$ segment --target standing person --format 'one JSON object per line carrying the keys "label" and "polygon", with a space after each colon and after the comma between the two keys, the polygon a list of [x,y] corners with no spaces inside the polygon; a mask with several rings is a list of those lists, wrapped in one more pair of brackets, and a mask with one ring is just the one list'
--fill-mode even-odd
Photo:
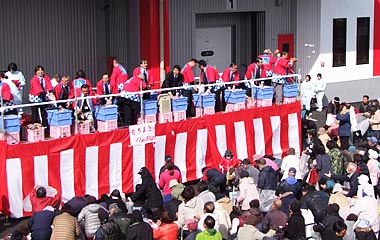
{"label": "standing person", "polygon": [[171,198],[171,189],[169,186],[170,181],[174,179],[179,183],[183,182],[182,181],[182,179],[180,171],[179,171],[174,168],[174,165],[171,161],[167,161],[165,165],[165,169],[167,169],[160,175],[159,180],[159,185],[160,189],[163,189],[164,199],[164,204],[166,204]]}
{"label": "standing person", "polygon": [[283,173],[283,175],[282,180],[283,180],[288,177],[288,172],[291,167],[295,168],[296,171],[295,176],[296,179],[302,179],[301,172],[301,162],[299,156],[296,155],[295,150],[293,147],[290,147],[287,152],[288,155],[283,158],[281,166],[281,170]]}
{"label": "standing person", "polygon": [[[206,63],[206,61],[202,60],[201,59],[198,63],[198,65],[201,71],[200,76],[200,83],[206,84],[210,84],[214,83],[219,82],[219,78],[220,78],[218,70],[214,67],[213,67]],[[220,84],[219,86],[209,87],[206,88],[207,92],[211,92],[215,93],[217,90],[221,88]]]}
{"label": "standing person", "polygon": [[[37,65],[34,70],[35,70],[35,75],[30,81],[30,86],[29,99],[30,103],[36,103],[47,102],[49,97],[53,96],[53,88],[52,88],[49,76],[45,75],[44,67],[40,65]],[[34,123],[41,122],[43,126],[47,127],[47,115],[46,111],[47,105],[42,105],[38,106],[31,106],[32,112],[32,122]]]}
{"label": "standing person", "polygon": [[[77,111],[77,116],[79,120],[89,120],[90,122],[90,130],[93,131],[95,130],[94,125],[94,115],[93,115],[95,107],[96,101],[95,97],[90,99],[88,98],[85,99],[81,99],[77,101],[77,105],[75,107],[76,113]],[[91,87],[86,84],[81,85],[81,94],[77,97],[87,97],[91,96],[90,93],[91,92],[90,88]]]}
{"label": "standing person", "polygon": [[334,98],[328,105],[327,110],[327,114],[337,115],[339,113],[340,105],[340,98],[338,97],[334,97]]}
{"label": "standing person", "polygon": [[74,96],[77,97],[81,95],[81,87],[84,83],[85,84],[89,86],[89,94],[93,93],[92,92],[92,86],[91,82],[87,79],[87,76],[84,70],[81,69],[76,72],[76,76],[74,80],[73,79],[74,92]]}
{"label": "standing person", "polygon": [[380,173],[378,165],[379,162],[378,161],[379,153],[372,149],[369,149],[368,152],[369,159],[367,163],[368,168],[370,176],[371,183],[373,187],[377,186],[378,182],[379,173]]}
{"label": "standing person", "polygon": [[323,240],[339,240],[340,238],[336,235],[334,229],[333,231],[333,226],[335,222],[340,221],[344,221],[344,219],[343,218],[339,216],[339,212],[340,208],[338,204],[334,203],[333,204],[329,204],[327,210],[327,216],[323,219],[321,223],[317,223],[319,224],[313,226],[313,230],[317,232],[320,232],[322,239]]}
{"label": "standing person", "polygon": [[[4,73],[0,73],[0,80],[1,98],[2,98],[4,107],[7,106],[11,106],[15,105],[14,96],[14,94],[17,94],[17,89],[16,85],[10,80],[6,78],[8,78]],[[4,114],[17,114],[17,109],[8,109],[4,111]]]}
{"label": "standing person", "polygon": [[363,100],[359,107],[359,113],[364,113],[369,112],[369,105],[370,107],[369,100],[369,96],[367,95],[363,95]]}
{"label": "standing person", "polygon": [[188,105],[186,113],[186,117],[190,117],[194,116],[192,108],[192,87],[190,87],[190,85],[194,85],[194,79],[193,68],[197,65],[198,61],[197,59],[193,58],[189,60],[189,61],[182,69],[181,73],[182,73],[184,79],[182,84],[187,87],[183,89],[182,94],[183,96],[188,98]]}
{"label": "standing person", "polygon": [[307,119],[312,115],[311,110],[311,99],[313,98],[314,94],[314,87],[312,82],[311,81],[311,76],[306,74],[305,79],[301,84],[301,89],[302,103],[305,107],[306,111],[305,115]]}
{"label": "standing person", "polygon": [[257,160],[257,165],[260,171],[259,176],[257,187],[261,191],[260,196],[260,200],[261,208],[263,212],[268,212],[270,209],[272,202],[275,198],[275,192],[277,188],[277,174],[275,170],[270,166],[267,165],[265,159],[261,158],[262,159]]}
{"label": "standing person", "polygon": [[350,113],[350,108],[346,103],[342,103],[340,107],[340,112],[336,117],[338,121],[339,119],[339,125],[338,132],[342,150],[348,149],[349,145],[349,140],[351,132]]}
{"label": "standing person", "polygon": [[124,96],[124,102],[123,107],[124,116],[125,114],[123,121],[126,126],[133,125],[137,123],[137,116],[139,112],[140,114],[140,104],[141,100],[140,98],[140,94],[136,93],[136,92],[140,91],[140,85],[142,89],[146,89],[147,86],[144,80],[144,76],[140,74],[140,75],[132,77],[132,78],[127,81],[124,85],[122,92]]}
{"label": "standing person", "polygon": [[227,173],[231,167],[237,168],[241,161],[233,156],[232,151],[230,150],[226,150],[223,158],[220,160],[219,167],[223,173]]}
{"label": "standing person", "polygon": [[[254,62],[249,65],[248,66],[245,76],[246,79],[251,80],[255,80],[261,78],[262,74],[262,69],[263,61],[261,58],[257,58]],[[250,86],[254,83],[248,85],[248,87],[252,88],[254,86]],[[255,81],[255,85],[258,85],[258,83],[259,82]],[[247,84],[249,83],[248,81]]]}
{"label": "standing person", "polygon": [[[148,70],[148,61],[146,60],[140,60],[140,66],[135,68],[133,72],[133,76],[139,76],[140,74],[144,76],[144,80],[147,86],[146,89],[152,89],[150,88],[154,85],[154,81],[153,77],[152,72],[149,68]],[[144,93],[143,98],[144,99],[149,100],[150,98],[150,93]]]}
{"label": "standing person", "polygon": [[[233,90],[239,86],[239,83],[236,82],[240,80],[239,77],[240,73],[238,71],[238,66],[237,64],[232,62],[229,67],[224,70],[221,77],[223,82],[230,83],[234,83],[232,84],[228,84],[226,88],[229,90]],[[224,88],[219,91],[217,91],[216,96],[217,99],[221,97],[222,99],[222,104],[219,109],[219,111],[224,111],[226,106],[226,103],[224,97]]]}
{"label": "standing person", "polygon": [[318,181],[325,177],[325,173],[328,173],[332,171],[331,162],[331,160],[329,156],[326,152],[324,145],[319,145],[317,149],[316,162],[316,167],[315,167],[318,173]]}
{"label": "standing person", "polygon": [[[171,72],[168,73],[165,78],[164,82],[163,82],[161,87],[162,89],[166,88],[181,87],[183,84],[184,78],[181,72],[181,67],[178,65],[174,65]],[[162,93],[167,93],[167,92],[172,96],[176,96],[180,95],[181,91],[181,89],[176,89],[178,90],[162,91]]]}
{"label": "standing person", "polygon": [[[17,89],[17,91],[15,95],[14,94],[15,102],[17,105],[22,104],[23,96],[23,90],[26,83],[25,77],[23,76],[22,72],[18,70],[18,67],[16,63],[9,63],[8,66],[7,70],[8,70],[5,74],[8,78],[10,80],[16,85]],[[22,108],[20,108],[19,111],[20,114],[22,114]]]}
{"label": "standing person", "polygon": [[317,75],[317,80],[316,80],[313,82],[314,86],[314,91],[316,96],[317,104],[317,110],[318,112],[322,112],[323,108],[323,102],[324,92],[326,87],[326,83],[324,79],[322,79],[322,75],[323,74],[319,73]]}
{"label": "standing person", "polygon": [[342,152],[339,150],[339,146],[337,145],[336,141],[332,140],[329,140],[326,144],[326,145],[329,150],[328,155],[330,156],[331,162],[332,171],[336,174],[340,175],[343,174],[344,168],[344,160]]}
{"label": "standing person", "polygon": [[337,174],[332,175],[331,173],[327,174],[324,174],[329,178],[331,178],[335,180],[349,182],[350,188],[349,187],[349,192],[344,195],[347,197],[351,197],[351,198],[357,195],[358,187],[359,184],[358,181],[359,174],[357,172],[357,166],[355,163],[349,162],[346,168],[347,175],[335,175]]}
{"label": "standing person", "polygon": [[[70,82],[70,77],[67,75],[65,75],[61,77],[60,83],[55,86],[53,91],[55,96],[56,100],[63,100],[72,99],[74,96],[74,90],[72,82]],[[70,102],[65,102],[67,103],[59,103],[56,105],[61,106],[64,108],[69,108],[70,106]]]}
{"label": "standing person", "polygon": [[128,74],[125,68],[121,64],[119,59],[115,58],[113,61],[113,68],[110,81],[111,83],[116,85],[119,93],[120,92],[121,92],[123,88],[124,84],[128,79]]}
{"label": "standing person", "polygon": [[[97,89],[96,93],[99,95],[103,95],[116,94],[118,93],[117,87],[115,83],[111,83],[110,80],[109,74],[107,73],[103,73],[102,75],[102,79],[97,82]],[[112,104],[113,97],[106,97],[100,99],[100,104],[104,105],[105,104]]]}
{"label": "standing person", "polygon": [[365,113],[364,116],[368,117],[371,130],[371,136],[376,138],[379,139],[380,135],[380,110],[379,108],[374,106],[370,106],[368,109],[367,107],[368,113]]}
{"label": "standing person", "polygon": [[302,214],[301,209],[301,204],[297,201],[293,201],[290,206],[290,216],[287,227],[286,226],[285,237],[286,237],[290,240],[297,240],[302,239],[306,237],[305,228],[305,220]]}
{"label": "standing person", "polygon": [[[257,57],[262,59],[262,67],[261,76],[262,78],[266,78],[271,77],[273,73],[272,71],[272,67],[275,63],[277,59],[276,57],[272,55],[271,50],[269,49],[265,49],[262,54]],[[271,80],[266,80],[265,82],[267,82],[264,84],[270,86],[271,84]],[[277,48],[274,52],[275,55],[280,51]]]}
{"label": "standing person", "polygon": [[286,59],[288,58],[288,53],[286,52],[282,52],[280,57],[276,60],[273,71],[273,77],[277,77],[272,80],[273,81],[274,91],[275,103],[278,104],[282,104],[283,98],[283,85],[286,84],[287,80],[288,79],[284,76],[287,75],[289,70],[297,60],[296,58],[291,58],[290,60]]}

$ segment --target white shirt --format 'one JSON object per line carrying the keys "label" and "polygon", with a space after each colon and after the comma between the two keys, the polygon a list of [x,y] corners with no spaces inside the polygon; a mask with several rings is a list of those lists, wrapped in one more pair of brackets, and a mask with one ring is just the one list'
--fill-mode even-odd
{"label": "white shirt", "polygon": [[11,93],[13,96],[17,95],[17,94],[19,91],[17,87],[9,78],[7,79],[3,78],[5,79],[2,79],[2,82],[8,84],[8,85],[10,88]]}
{"label": "white shirt", "polygon": [[314,86],[314,90],[316,93],[325,91],[326,85],[326,83],[324,79],[322,77],[319,81],[318,79],[312,81],[312,82]]}
{"label": "white shirt", "polygon": [[284,157],[283,161],[282,159],[281,170],[283,170],[284,171],[283,176],[281,180],[282,180],[288,177],[288,171],[290,167],[294,167],[296,169],[296,173],[295,178],[298,179],[302,179],[301,172],[301,163],[300,158],[295,155],[289,155],[285,157]]}
{"label": "white shirt", "polygon": [[358,199],[350,212],[358,216],[358,219],[365,219],[369,221],[374,232],[378,232],[379,230],[379,221],[377,207],[377,201],[374,197],[370,196],[365,196],[365,197]]}
{"label": "white shirt", "polygon": [[302,82],[301,87],[301,95],[304,96],[314,96],[315,92],[314,94],[314,86],[312,82],[310,81],[311,80],[307,81],[306,80]]}
{"label": "white shirt", "polygon": [[10,80],[17,80],[19,81],[21,86],[24,86],[26,83],[25,79],[22,73],[23,72],[18,71],[14,71],[13,73],[9,71],[4,74],[9,77],[7,78]]}

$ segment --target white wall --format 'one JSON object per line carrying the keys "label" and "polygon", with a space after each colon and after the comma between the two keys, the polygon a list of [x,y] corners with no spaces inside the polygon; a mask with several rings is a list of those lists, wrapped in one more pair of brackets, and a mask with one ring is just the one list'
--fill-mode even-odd
{"label": "white wall", "polygon": [[[322,74],[328,83],[335,83],[344,81],[357,80],[373,77],[373,37],[374,15],[374,4],[373,0],[321,0],[321,22],[320,47],[320,52],[318,57],[311,69],[310,74],[315,77],[318,72],[322,73]],[[347,18],[347,23],[346,66],[342,67],[332,67],[333,61],[332,47],[333,41],[333,18]],[[370,17],[370,41],[369,64],[356,65],[356,42],[357,18],[360,17]],[[321,62],[325,62],[325,67],[321,67]]]}

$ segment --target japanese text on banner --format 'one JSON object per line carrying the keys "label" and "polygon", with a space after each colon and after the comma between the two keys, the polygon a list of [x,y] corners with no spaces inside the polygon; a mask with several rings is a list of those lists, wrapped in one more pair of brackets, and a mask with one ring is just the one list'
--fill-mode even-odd
{"label": "japanese text on banner", "polygon": [[141,124],[129,126],[130,138],[130,142],[132,146],[134,146],[144,144],[151,143],[156,141],[155,136],[155,123],[148,123],[144,124]]}

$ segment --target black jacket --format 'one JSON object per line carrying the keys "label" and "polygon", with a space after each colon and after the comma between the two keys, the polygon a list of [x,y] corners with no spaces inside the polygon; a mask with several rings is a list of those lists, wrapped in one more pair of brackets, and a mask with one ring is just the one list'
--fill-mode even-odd
{"label": "black jacket", "polygon": [[266,166],[262,168],[259,174],[258,182],[257,187],[262,190],[266,189],[267,190],[274,190],[274,192],[277,188],[277,172],[270,166]]}
{"label": "black jacket", "polygon": [[[180,72],[176,79],[175,80],[174,75],[172,71],[167,74],[163,83],[161,87],[161,88],[165,88],[180,87],[182,86],[183,78],[183,76]],[[181,90],[179,89],[177,90],[171,90],[172,95],[176,95],[177,91],[179,94]],[[170,91],[162,91],[162,93],[166,93]]]}
{"label": "black jacket", "polygon": [[133,202],[134,202],[139,199],[143,195],[145,199],[145,204],[144,202],[143,207],[149,209],[162,207],[163,205],[163,200],[161,192],[154,181],[152,176],[147,169],[143,168],[145,169],[139,172],[142,178],[142,183],[140,188],[135,192],[131,195],[131,198]]}
{"label": "black jacket", "polygon": [[218,170],[214,168],[209,168],[211,169],[206,170],[206,176],[209,183],[210,184],[216,187],[222,184],[225,184],[226,182],[226,176]]}
{"label": "black jacket", "polygon": [[302,212],[297,212],[293,213],[288,222],[288,225],[285,233],[285,237],[289,238],[289,240],[298,240],[306,237],[305,228],[305,220],[301,213]]}
{"label": "black jacket", "polygon": [[335,180],[345,181],[350,183],[350,189],[348,193],[345,195],[348,197],[352,197],[357,195],[358,187],[359,183],[358,182],[358,173],[354,172],[350,178],[348,175],[334,175],[331,177]]}
{"label": "black jacket", "polygon": [[312,192],[308,192],[306,196],[304,196],[301,200],[306,207],[311,210],[315,219],[317,215],[321,218],[321,216],[326,216],[327,214],[327,210],[329,198],[329,196],[326,192],[320,191],[316,191]]}
{"label": "black jacket", "polygon": [[142,222],[136,222],[131,225],[128,231],[127,240],[152,240],[153,238],[153,231],[151,227],[148,223]]}
{"label": "black jacket", "polygon": [[300,194],[301,188],[301,184],[295,178],[293,181],[287,178],[283,180],[282,180],[279,185],[277,189],[278,194],[282,194],[286,192],[294,192],[292,193],[296,196],[299,196]]}
{"label": "black jacket", "polygon": [[337,214],[332,214],[334,215],[328,215],[323,219],[322,223],[318,224],[313,226],[313,230],[321,233],[322,240],[338,240],[342,238],[337,237],[333,229],[333,224],[338,221],[343,221],[344,223],[344,219],[342,218]]}

